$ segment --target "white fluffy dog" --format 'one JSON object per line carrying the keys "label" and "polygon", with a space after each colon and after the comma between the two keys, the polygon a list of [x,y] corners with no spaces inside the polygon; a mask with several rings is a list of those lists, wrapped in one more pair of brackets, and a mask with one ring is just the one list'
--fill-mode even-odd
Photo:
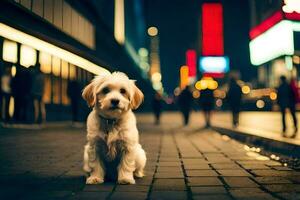
{"label": "white fluffy dog", "polygon": [[117,169],[118,183],[123,184],[135,184],[134,176],[139,177],[144,177],[144,169],[146,162],[146,157],[145,152],[139,143],[139,137],[136,125],[136,120],[132,110],[138,108],[143,100],[143,94],[136,86],[133,80],[131,80],[123,73],[119,72],[115,72],[105,76],[97,76],[83,91],[83,97],[93,109],[89,115],[87,121],[87,143],[84,149],[84,170],[90,174],[86,181],[87,184],[99,184],[104,182],[104,176],[109,168],[108,164],[118,159]]}

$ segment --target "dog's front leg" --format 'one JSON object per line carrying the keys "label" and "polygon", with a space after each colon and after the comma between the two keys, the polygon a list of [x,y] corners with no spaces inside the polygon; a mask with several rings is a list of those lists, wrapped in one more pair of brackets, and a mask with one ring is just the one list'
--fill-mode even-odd
{"label": "dog's front leg", "polygon": [[86,154],[87,158],[85,158],[85,163],[86,161],[90,169],[90,176],[87,178],[86,183],[87,184],[99,184],[104,182],[104,178],[105,172],[103,163],[100,161],[99,157],[96,153],[96,151],[95,146],[86,145],[85,150],[85,156]]}
{"label": "dog's front leg", "polygon": [[135,169],[135,152],[133,149],[127,148],[127,151],[123,152],[123,154],[120,163],[118,167],[118,183],[123,184],[135,184],[135,179],[134,181],[133,173]]}

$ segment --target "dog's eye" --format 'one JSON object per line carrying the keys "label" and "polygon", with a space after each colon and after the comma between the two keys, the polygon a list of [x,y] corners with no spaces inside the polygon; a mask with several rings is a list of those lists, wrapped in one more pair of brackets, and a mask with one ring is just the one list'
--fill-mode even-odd
{"label": "dog's eye", "polygon": [[126,90],[123,88],[121,88],[120,91],[121,94],[126,94]]}
{"label": "dog's eye", "polygon": [[109,93],[110,91],[111,90],[107,87],[106,87],[102,89],[102,93],[105,94]]}

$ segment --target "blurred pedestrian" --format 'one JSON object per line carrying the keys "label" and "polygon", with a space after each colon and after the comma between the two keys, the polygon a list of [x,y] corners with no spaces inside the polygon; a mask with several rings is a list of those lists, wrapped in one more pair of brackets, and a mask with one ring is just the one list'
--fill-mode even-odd
{"label": "blurred pedestrian", "polygon": [[211,125],[210,121],[211,117],[211,113],[214,107],[214,100],[213,91],[207,88],[203,90],[201,90],[200,95],[200,106],[201,106],[203,111],[206,124],[206,128],[209,128]]}
{"label": "blurred pedestrian", "polygon": [[288,108],[292,116],[294,125],[294,132],[292,136],[293,138],[296,137],[298,129],[297,125],[296,108],[295,109],[296,103],[296,98],[292,88],[288,83],[286,78],[285,76],[281,76],[280,78],[280,82],[281,82],[277,90],[277,102],[280,108],[281,113],[282,117],[282,133],[283,137],[286,137],[285,133],[286,131],[286,119],[285,121],[286,115],[286,111]]}
{"label": "blurred pedestrian", "polygon": [[241,103],[242,96],[242,92],[241,88],[238,84],[235,78],[231,78],[229,84],[229,89],[226,96],[227,96],[227,100],[231,111],[232,113],[232,123],[235,128],[239,123],[239,115]]}
{"label": "blurred pedestrian", "polygon": [[2,121],[4,122],[8,122],[10,119],[9,111],[9,107],[11,95],[11,67],[6,67],[2,76],[1,77],[1,92],[0,96],[1,100],[1,116],[0,116]]}
{"label": "blurred pedestrian", "polygon": [[18,122],[27,122],[27,111],[29,106],[32,83],[32,77],[30,72],[29,69],[19,65],[17,65],[16,75],[15,76],[12,80],[12,91],[14,98],[15,102],[14,115],[14,119]]}
{"label": "blurred pedestrian", "polygon": [[160,124],[160,117],[162,110],[162,99],[161,95],[157,92],[156,92],[153,99],[152,103],[152,107],[155,118],[155,124],[158,124],[156,125]]}
{"label": "blurred pedestrian", "polygon": [[192,105],[192,101],[193,99],[192,94],[188,85],[187,87],[186,85],[185,89],[182,90],[178,98],[178,103],[180,110],[183,115],[184,121],[184,125],[188,125],[189,121],[189,118]]}
{"label": "blurred pedestrian", "polygon": [[34,70],[32,80],[31,94],[32,96],[34,108],[34,122],[39,124],[45,122],[46,118],[46,112],[45,105],[43,99],[44,92],[45,78],[44,74],[41,72],[40,68],[40,64],[38,63],[34,68]]}
{"label": "blurred pedestrian", "polygon": [[68,82],[67,93],[69,98],[71,102],[72,118],[72,122],[75,123],[79,121],[78,116],[78,110],[79,104],[81,97],[81,91],[80,84],[75,80],[71,80]]}

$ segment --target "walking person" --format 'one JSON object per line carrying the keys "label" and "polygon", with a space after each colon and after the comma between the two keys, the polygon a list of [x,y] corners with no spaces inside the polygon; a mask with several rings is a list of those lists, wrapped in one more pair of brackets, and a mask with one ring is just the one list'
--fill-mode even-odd
{"label": "walking person", "polygon": [[232,114],[232,123],[234,127],[238,126],[239,122],[239,115],[241,103],[242,96],[242,92],[241,88],[238,84],[235,78],[231,78],[230,81],[229,85],[229,89],[226,96],[227,96],[227,100]]}
{"label": "walking person", "polygon": [[189,87],[187,86],[180,94],[178,98],[178,103],[179,107],[184,119],[184,124],[185,126],[188,125],[189,121],[189,118],[192,105],[192,101],[193,97]]}
{"label": "walking person", "polygon": [[44,74],[43,74],[40,69],[40,65],[39,63],[35,66],[34,70],[32,80],[31,94],[32,96],[34,108],[34,123],[38,123],[40,124],[46,121],[46,112],[45,105],[43,100],[45,80]]}
{"label": "walking person", "polygon": [[296,103],[296,98],[292,88],[291,85],[289,85],[285,76],[281,76],[280,78],[280,82],[281,82],[277,90],[277,102],[280,108],[281,113],[282,117],[282,133],[283,137],[286,137],[286,119],[285,121],[286,115],[286,111],[288,108],[292,116],[294,125],[294,132],[292,136],[290,137],[294,138],[296,137],[298,129],[297,125],[296,108],[295,109]]}
{"label": "walking person", "polygon": [[162,110],[162,99],[161,95],[157,92],[156,92],[153,99],[152,103],[152,107],[155,118],[155,123],[156,125],[160,124],[160,117]]}
{"label": "walking person", "polygon": [[206,128],[209,128],[211,125],[210,120],[211,122],[211,113],[214,107],[214,100],[213,91],[207,88],[203,90],[201,90],[200,95],[200,106],[201,106],[203,111],[206,124]]}
{"label": "walking person", "polygon": [[4,122],[8,122],[10,119],[9,111],[9,107],[11,95],[11,69],[10,67],[6,67],[2,76],[1,77],[1,92],[0,96],[1,100],[1,120]]}

